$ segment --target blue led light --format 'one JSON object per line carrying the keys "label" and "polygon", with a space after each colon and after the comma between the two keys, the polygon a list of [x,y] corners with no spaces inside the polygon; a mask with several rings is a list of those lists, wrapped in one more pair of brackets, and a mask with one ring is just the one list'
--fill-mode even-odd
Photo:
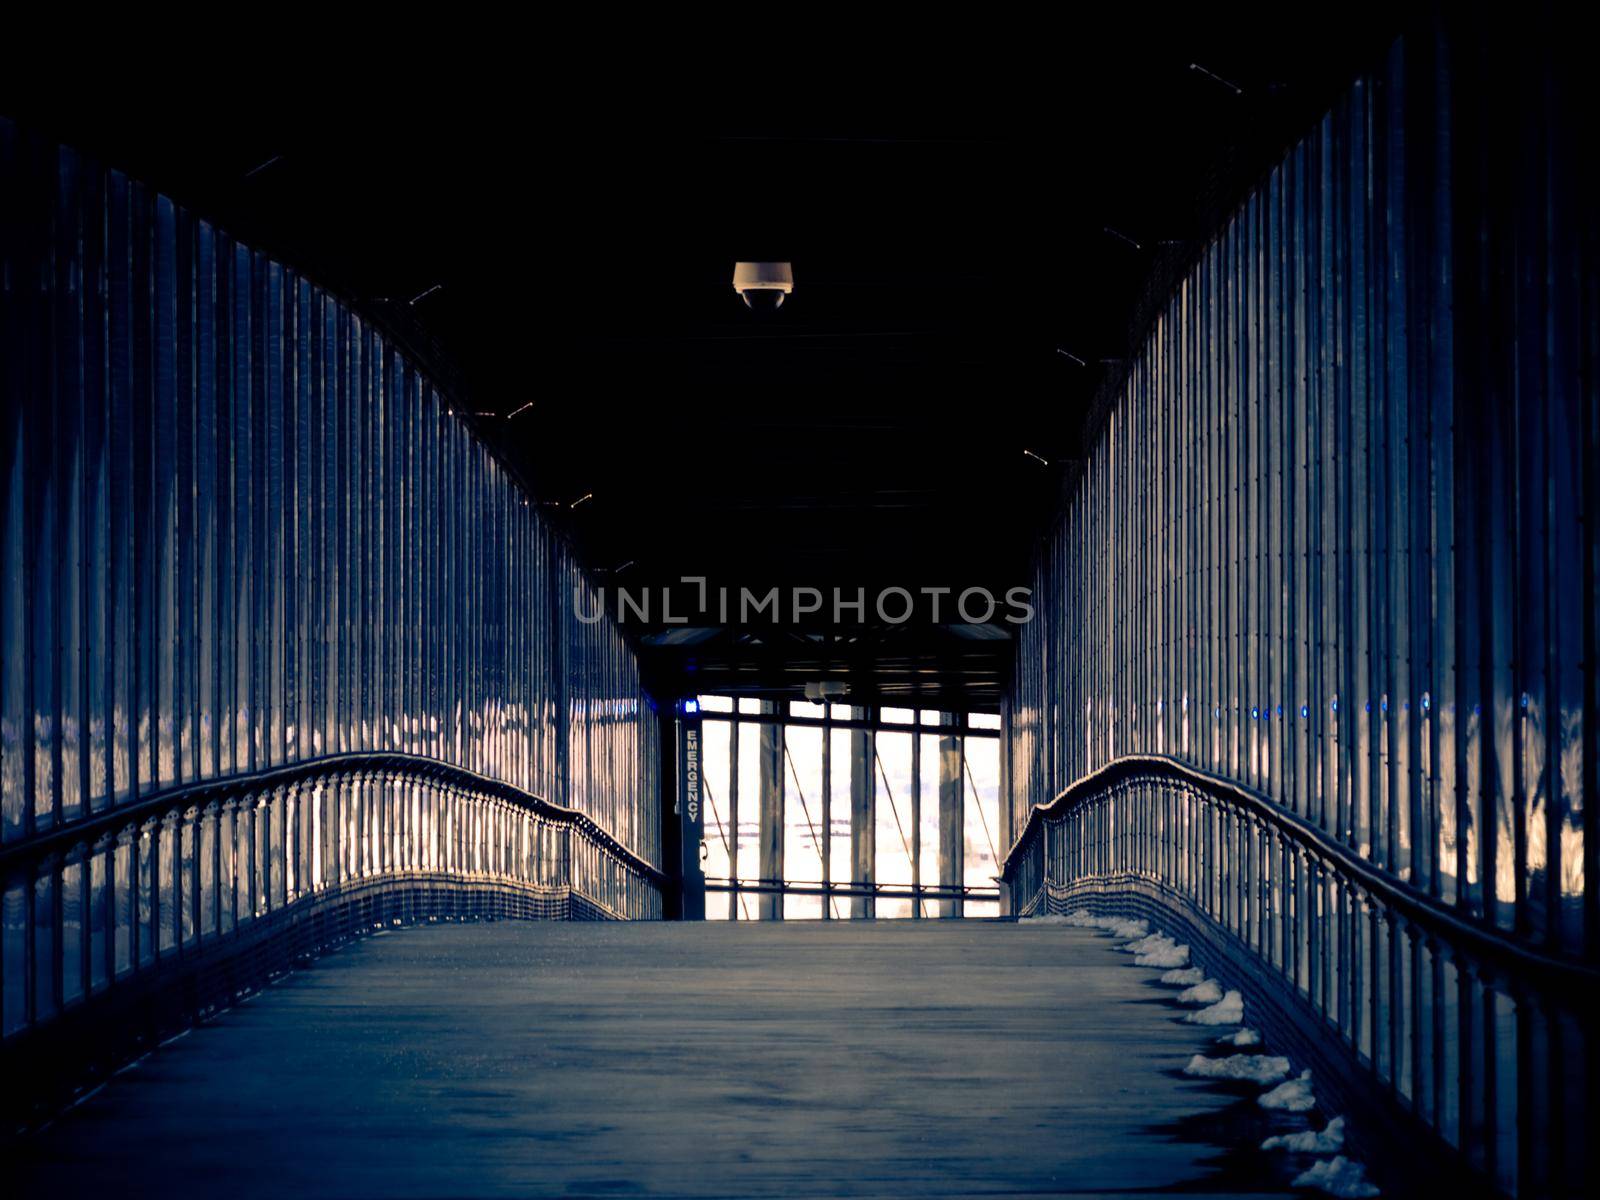
{"label": "blue led light", "polygon": [[1309,706],[1305,705],[1302,705],[1300,711],[1300,715],[1303,720],[1309,717]]}
{"label": "blue led light", "polygon": [[699,713],[699,703],[697,699],[690,698],[683,701],[683,712],[687,715],[693,715]]}

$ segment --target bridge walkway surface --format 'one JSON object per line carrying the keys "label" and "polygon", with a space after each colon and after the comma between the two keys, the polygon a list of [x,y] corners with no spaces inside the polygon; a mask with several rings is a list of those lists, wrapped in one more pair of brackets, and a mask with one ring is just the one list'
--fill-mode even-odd
{"label": "bridge walkway surface", "polygon": [[1262,1137],[1321,1122],[1260,1109],[1254,1087],[1184,1077],[1182,1067],[1195,1052],[1215,1053],[1219,1030],[1182,1022],[1174,992],[1101,932],[1040,923],[878,922],[744,924],[510,922],[413,927],[369,937],[318,960],[150,1054],[13,1151],[9,1172],[23,1196],[781,1196],[1130,1195],[1176,1191],[1192,1196],[1287,1193],[1299,1156],[1258,1150]]}

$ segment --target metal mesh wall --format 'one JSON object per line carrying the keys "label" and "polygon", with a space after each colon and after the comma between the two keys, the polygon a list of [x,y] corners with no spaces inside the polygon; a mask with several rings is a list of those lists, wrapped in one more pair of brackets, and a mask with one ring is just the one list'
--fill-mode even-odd
{"label": "metal mesh wall", "polygon": [[657,855],[654,724],[632,655],[611,623],[579,627],[568,619],[581,574],[516,486],[424,377],[342,302],[140,185],[0,124],[5,176],[5,631],[3,836],[8,842],[160,788],[342,752],[392,750],[437,757],[584,810],[647,859]]}
{"label": "metal mesh wall", "polygon": [[1578,116],[1555,86],[1507,90],[1504,78],[1546,79],[1548,64],[1509,56],[1492,85],[1483,47],[1463,36],[1442,36],[1436,46],[1397,44],[1382,70],[1362,80],[1277,167],[1218,234],[1162,312],[1035,572],[1039,619],[1023,629],[1009,711],[1013,821],[1076,778],[1126,753],[1166,754],[1258,788],[1401,879],[1496,925],[1574,954],[1594,945],[1595,884],[1584,794],[1594,794],[1597,468],[1593,190],[1575,174]]}
{"label": "metal mesh wall", "polygon": [[[1231,946],[1264,978],[1286,970],[1304,1020],[1326,1026],[1409,1109],[1509,1190],[1559,1189],[1582,1149],[1567,1118],[1587,1110],[1571,1064],[1593,1054],[1591,968],[1600,948],[1595,833],[1600,455],[1594,181],[1584,173],[1594,111],[1560,37],[1531,18],[1519,33],[1446,12],[1436,29],[1404,39],[1292,148],[1216,234],[1160,312],[1035,568],[1036,621],[1023,629],[1007,712],[1011,821],[1026,841],[1012,857],[1016,904],[1157,894]],[[1262,797],[1272,809],[1230,815],[1218,786],[1151,765],[1133,785],[1111,779],[1138,756],[1175,761]],[[1030,810],[1077,781],[1067,817],[1029,824]],[[1558,983],[1534,987],[1524,947]],[[1261,931],[1305,950],[1296,957],[1260,943]],[[1257,905],[1283,925],[1239,923]],[[1489,934],[1492,956],[1460,930]]]}
{"label": "metal mesh wall", "polygon": [[[28,926],[84,919],[76,908],[38,912],[22,848],[98,815],[196,783],[352,754],[386,752],[445,762],[579,811],[649,864],[660,865],[657,723],[630,650],[612,624],[579,625],[568,617],[583,575],[518,487],[418,369],[342,301],[136,182],[0,121],[0,375],[4,384],[0,533],[0,841],[8,852],[4,923],[7,1004],[33,969],[50,1005],[64,986],[60,965],[30,958]],[[93,855],[41,893],[52,907],[90,879],[89,905],[102,914],[117,881]],[[192,853],[176,835],[162,853]],[[8,1029],[26,1017],[8,1006]]]}

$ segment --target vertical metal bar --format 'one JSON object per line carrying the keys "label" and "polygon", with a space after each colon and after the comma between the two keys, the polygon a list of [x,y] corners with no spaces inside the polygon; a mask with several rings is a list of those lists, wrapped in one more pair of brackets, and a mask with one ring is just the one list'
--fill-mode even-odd
{"label": "vertical metal bar", "polygon": [[822,889],[821,914],[823,920],[831,920],[833,916],[833,902],[831,892],[832,841],[832,704],[825,700],[823,704],[823,723],[821,731],[821,873]]}
{"label": "vertical metal bar", "polygon": [[[765,700],[761,706],[763,716],[770,717],[758,726],[760,739],[759,796],[760,880],[763,885],[781,884],[784,878],[784,798],[785,794],[784,749],[785,726],[778,718],[780,714],[778,702]],[[784,915],[784,895],[767,890],[760,895],[759,911],[761,920],[782,920]]]}
{"label": "vertical metal bar", "polygon": [[[854,726],[851,730],[851,819],[852,887],[870,889],[875,881],[875,735],[868,729]],[[873,918],[875,914],[875,899],[871,894],[851,896],[850,910],[852,918]],[[851,711],[852,719],[859,722],[867,721],[872,710],[854,706]]]}
{"label": "vertical metal bar", "polygon": [[911,780],[910,797],[912,901],[912,917],[919,920],[923,915],[921,859],[922,855],[921,802],[921,710],[913,710],[915,726],[911,735]]}
{"label": "vertical metal bar", "polygon": [[[939,856],[939,886],[945,889],[959,889],[964,881],[964,787],[962,738],[952,732],[942,734],[939,743],[939,813],[940,833]],[[938,909],[939,916],[958,918],[963,916],[964,906],[960,898],[939,901]],[[956,723],[955,714],[940,712],[940,724],[948,729]]]}
{"label": "vertical metal bar", "polygon": [[728,723],[729,735],[728,809],[729,845],[729,920],[737,920],[739,916],[739,852],[740,830],[739,801],[739,744],[741,722],[731,719]]}

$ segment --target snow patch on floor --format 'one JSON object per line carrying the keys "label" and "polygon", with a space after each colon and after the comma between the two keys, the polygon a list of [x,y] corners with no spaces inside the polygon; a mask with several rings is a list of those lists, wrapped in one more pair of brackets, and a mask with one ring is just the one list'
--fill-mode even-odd
{"label": "snow patch on floor", "polygon": [[1178,993],[1177,1000],[1181,1003],[1199,1005],[1214,1004],[1223,998],[1223,991],[1220,984],[1215,979],[1206,979]]}
{"label": "snow patch on floor", "polygon": [[1148,949],[1159,946],[1172,944],[1171,939],[1159,931],[1155,931],[1124,945],[1120,948],[1125,952],[1136,954],[1144,953]]}
{"label": "snow patch on floor", "polygon": [[1038,925],[1078,925],[1071,917],[1058,914],[1036,914],[1036,915],[1020,917],[1017,922]]}
{"label": "snow patch on floor", "polygon": [[1134,956],[1134,961],[1140,966],[1189,966],[1189,947],[1180,945],[1160,930],[1125,944],[1122,949]]}
{"label": "snow patch on floor", "polygon": [[1134,950],[1136,965],[1159,968],[1181,968],[1187,966],[1189,959],[1189,949],[1187,945],[1177,944],[1164,935],[1157,933],[1132,944],[1140,948]]}
{"label": "snow patch on floor", "polygon": [[1171,985],[1192,985],[1202,983],[1205,979],[1204,971],[1197,967],[1190,967],[1185,969],[1168,971],[1160,977],[1160,982]]}
{"label": "snow patch on floor", "polygon": [[1140,966],[1159,968],[1182,968],[1189,962],[1189,947],[1181,944],[1166,949],[1142,954],[1136,957],[1136,964]]}
{"label": "snow patch on floor", "polygon": [[1140,938],[1149,933],[1148,923],[1143,920],[1133,920],[1116,917],[1104,918],[1102,927],[1118,938]]}
{"label": "snow patch on floor", "polygon": [[1237,1024],[1243,1020],[1243,1005],[1241,993],[1236,990],[1229,990],[1220,1000],[1206,1008],[1186,1014],[1183,1019],[1190,1023],[1207,1025]]}
{"label": "snow patch on floor", "polygon": [[1217,1039],[1217,1045],[1229,1045],[1241,1047],[1257,1045],[1262,1041],[1259,1031],[1247,1027],[1240,1029],[1234,1033]]}
{"label": "snow patch on floor", "polygon": [[1338,1117],[1329,1121],[1323,1130],[1306,1130],[1291,1134],[1271,1136],[1264,1140],[1261,1146],[1263,1150],[1281,1149],[1293,1152],[1327,1154],[1343,1149],[1345,1118]]}
{"label": "snow patch on floor", "polygon": [[1263,1086],[1280,1082],[1289,1075],[1290,1065],[1288,1059],[1280,1056],[1237,1054],[1222,1058],[1210,1058],[1196,1053],[1184,1069],[1184,1074],[1196,1077],[1253,1082]]}
{"label": "snow patch on floor", "polygon": [[1335,1197],[1348,1198],[1373,1197],[1379,1195],[1379,1189],[1365,1178],[1364,1170],[1360,1163],[1348,1159],[1341,1155],[1327,1160],[1318,1161],[1293,1179],[1293,1186],[1315,1188]]}
{"label": "snow patch on floor", "polygon": [[1315,1099],[1312,1087],[1310,1069],[1305,1069],[1299,1077],[1285,1082],[1258,1098],[1258,1103],[1264,1108],[1292,1112],[1307,1112],[1315,1106]]}

